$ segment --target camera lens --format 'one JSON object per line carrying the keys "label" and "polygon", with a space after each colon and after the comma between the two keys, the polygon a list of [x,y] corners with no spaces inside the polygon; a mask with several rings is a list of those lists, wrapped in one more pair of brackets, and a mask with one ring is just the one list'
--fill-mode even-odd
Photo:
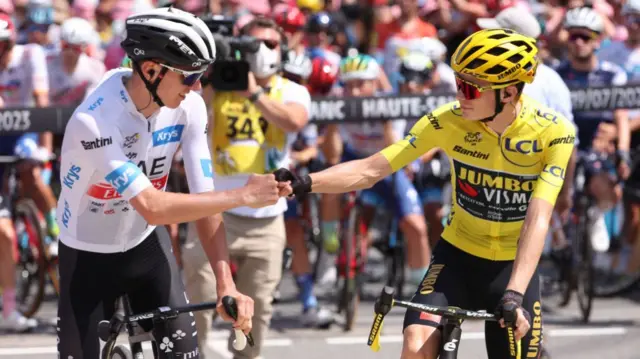
{"label": "camera lens", "polygon": [[222,81],[227,82],[233,82],[238,81],[239,74],[237,70],[234,66],[225,66],[220,73]]}

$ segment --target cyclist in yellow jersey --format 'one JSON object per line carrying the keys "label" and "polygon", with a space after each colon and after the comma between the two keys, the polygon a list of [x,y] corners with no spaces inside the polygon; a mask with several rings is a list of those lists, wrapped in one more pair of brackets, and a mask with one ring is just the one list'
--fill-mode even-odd
{"label": "cyclist in yellow jersey", "polygon": [[[412,300],[424,304],[455,306],[475,310],[488,310],[503,319],[505,304],[516,304],[515,338],[508,339],[503,321],[485,324],[486,349],[490,358],[511,358],[510,348],[519,345],[521,357],[539,358],[541,351],[542,327],[539,283],[537,268],[555,201],[563,183],[566,164],[573,149],[574,127],[568,120],[522,94],[525,83],[532,83],[539,61],[534,39],[506,29],[480,30],[467,38],[453,54],[451,65],[456,74],[458,101],[443,106],[423,117],[412,129],[406,138],[367,158],[349,162],[300,178],[283,169],[276,171],[276,178],[292,180],[293,194],[300,195],[306,192],[339,193],[367,188],[406,165],[434,147],[441,147],[450,159],[452,168],[453,206],[446,228],[434,251],[429,270]],[[438,356],[441,317],[409,311],[405,315],[402,359],[434,358]]]}

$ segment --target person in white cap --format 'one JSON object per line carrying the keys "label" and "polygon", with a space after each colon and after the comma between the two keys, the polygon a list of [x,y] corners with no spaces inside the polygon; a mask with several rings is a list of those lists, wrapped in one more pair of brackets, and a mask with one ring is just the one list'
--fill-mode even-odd
{"label": "person in white cap", "polygon": [[[536,76],[533,82],[524,87],[523,93],[544,105],[560,113],[574,123],[572,109],[571,94],[565,82],[555,70],[541,62],[538,67]],[[538,39],[541,33],[541,28],[539,22],[532,14],[515,7],[511,7],[502,11],[494,18],[480,18],[476,20],[478,26],[483,29],[504,28],[513,30],[530,37]],[[575,153],[569,162],[563,188],[556,202],[556,211],[565,219],[572,207],[571,193],[570,189],[572,184],[576,158]]]}
{"label": "person in white cap", "polygon": [[60,35],[60,49],[50,53],[47,59],[50,89],[50,101],[53,106],[78,105],[99,82],[107,70],[102,61],[89,56],[89,49],[92,45],[96,45],[97,34],[90,22],[82,18],[74,17],[62,23]]}
{"label": "person in white cap", "polygon": [[[640,84],[640,0],[628,0],[624,5],[622,12],[624,19],[624,24],[629,35],[625,41],[613,41],[609,46],[601,48],[597,54],[599,60],[613,63],[620,66],[626,71],[628,78],[628,84]],[[624,228],[625,237],[632,241],[640,235],[640,169],[636,166],[625,184],[624,191],[625,212],[624,217],[625,221]],[[640,147],[640,136],[636,133],[640,127],[640,110],[631,110],[628,112],[629,118],[629,126],[632,133],[630,148],[634,149]],[[633,256],[627,264],[627,273],[632,274],[638,266],[639,257]],[[615,136],[615,129],[611,134]],[[636,241],[638,246],[640,242]]]}

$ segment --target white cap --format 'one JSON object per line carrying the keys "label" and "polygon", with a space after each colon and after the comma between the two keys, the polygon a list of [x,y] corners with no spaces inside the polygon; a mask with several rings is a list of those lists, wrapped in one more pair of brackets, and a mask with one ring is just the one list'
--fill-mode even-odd
{"label": "white cap", "polygon": [[74,45],[87,45],[94,44],[96,32],[91,24],[85,19],[75,17],[65,20],[62,24],[60,32],[60,39],[65,42]]}
{"label": "white cap", "polygon": [[503,28],[513,30],[523,35],[537,39],[541,32],[540,24],[532,14],[521,8],[511,7],[501,11],[495,18],[480,18],[475,21],[480,28],[486,29]]}
{"label": "white cap", "polygon": [[623,14],[625,14],[640,13],[640,0],[627,0],[623,7]]}

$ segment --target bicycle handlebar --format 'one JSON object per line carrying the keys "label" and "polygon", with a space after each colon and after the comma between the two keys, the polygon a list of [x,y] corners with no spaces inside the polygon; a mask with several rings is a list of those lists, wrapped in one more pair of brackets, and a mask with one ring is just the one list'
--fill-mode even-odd
{"label": "bicycle handlebar", "polygon": [[[207,302],[205,303],[195,304],[172,308],[168,307],[161,307],[153,311],[139,314],[131,315],[126,317],[126,321],[130,323],[148,319],[164,321],[175,318],[180,314],[196,311],[216,309],[218,303],[214,302]],[[233,343],[234,348],[239,351],[245,349],[247,342],[252,348],[255,344],[251,332],[246,335],[239,329],[234,329],[235,339]],[[234,298],[230,296],[226,296],[222,298],[223,306],[226,312],[232,319],[237,320],[237,304]]]}
{"label": "bicycle handlebar", "polygon": [[[242,330],[234,328],[235,338],[233,345],[234,349],[239,351],[243,350],[248,342],[251,347],[255,346],[254,340],[251,333],[245,335]],[[238,310],[236,302],[234,298],[230,296],[226,296],[222,298],[222,303],[224,308],[226,312],[232,319],[237,320]]]}
{"label": "bicycle handlebar", "polygon": [[397,306],[403,307],[407,309],[433,314],[448,318],[463,319],[478,319],[488,321],[497,321],[496,315],[482,311],[474,311],[462,309],[455,307],[444,307],[427,305],[394,299],[394,293],[395,291],[393,287],[385,286],[381,294],[377,299],[374,306],[374,313],[375,311],[374,321],[371,328],[367,345],[370,346],[373,351],[377,352],[380,348],[379,339],[384,317],[390,311],[392,307]]}

